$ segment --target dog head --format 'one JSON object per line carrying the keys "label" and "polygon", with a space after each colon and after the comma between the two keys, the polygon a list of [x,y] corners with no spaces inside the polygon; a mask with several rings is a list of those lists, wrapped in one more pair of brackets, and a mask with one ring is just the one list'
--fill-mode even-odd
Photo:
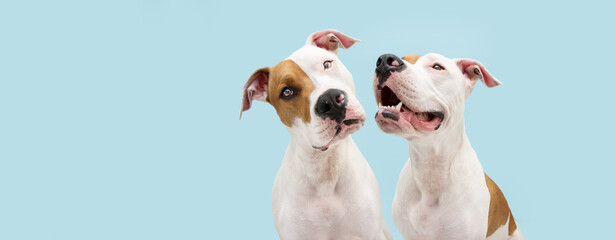
{"label": "dog head", "polygon": [[250,76],[243,89],[242,106],[240,114],[250,108],[253,100],[268,102],[275,108],[281,121],[289,130],[291,137],[296,137],[307,143],[308,147],[325,151],[333,144],[359,129],[364,124],[365,114],[355,95],[355,89],[351,74],[337,56],[337,48],[350,48],[358,40],[347,36],[337,30],[324,30],[312,34],[308,37],[306,45],[294,52],[285,60],[272,67],[264,67],[257,70]]}
{"label": "dog head", "polygon": [[392,54],[381,55],[377,61],[373,84],[376,100],[379,105],[379,110],[376,116],[377,125],[385,132],[395,134],[408,139],[415,137],[430,135],[447,129],[451,126],[463,125],[464,102],[473,90],[478,78],[491,88],[502,84],[491,75],[480,62],[469,59],[450,59],[438,54],[432,53],[423,56],[415,55],[410,55],[400,58]]}

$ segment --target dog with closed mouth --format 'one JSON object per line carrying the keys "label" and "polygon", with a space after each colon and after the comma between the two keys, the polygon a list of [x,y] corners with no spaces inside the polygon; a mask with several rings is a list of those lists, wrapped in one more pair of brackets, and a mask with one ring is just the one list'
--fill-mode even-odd
{"label": "dog with closed mouth", "polygon": [[393,221],[405,239],[523,239],[523,236],[500,189],[485,173],[465,133],[464,105],[479,78],[490,88],[502,84],[490,74],[480,62],[469,59],[450,59],[438,54],[431,53],[423,56],[417,55],[410,55],[400,58],[391,54],[381,55],[377,61],[373,85],[379,109],[376,115],[376,121],[381,131],[403,137],[409,141],[410,157],[400,174],[393,203]]}
{"label": "dog with closed mouth", "polygon": [[377,181],[369,165],[360,152],[350,135],[363,126],[365,119],[365,112],[355,96],[355,88],[351,74],[337,57],[338,48],[349,48],[358,40],[347,36],[336,30],[325,30],[311,34],[308,38],[306,44],[277,65],[258,69],[250,76],[244,87],[241,112],[250,109],[253,100],[268,102],[274,107],[281,121],[286,127],[290,135],[290,141],[274,183],[272,195],[272,205],[274,224],[281,239],[393,239],[384,221]]}

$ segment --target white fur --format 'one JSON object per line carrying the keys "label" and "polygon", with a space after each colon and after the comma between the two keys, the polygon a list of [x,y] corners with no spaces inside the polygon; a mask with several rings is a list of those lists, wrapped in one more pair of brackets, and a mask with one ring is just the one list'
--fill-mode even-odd
{"label": "white fur", "polygon": [[[449,59],[437,54],[428,54],[423,56],[413,65],[405,61],[407,68],[400,72],[393,72],[385,84],[391,88],[405,105],[416,111],[424,111],[435,110],[443,112],[445,116],[439,129],[432,132],[425,132],[414,129],[409,123],[391,121],[381,116],[377,117],[377,122],[383,131],[404,137],[409,141],[410,157],[403,169],[398,182],[393,203],[393,220],[404,239],[486,239],[490,198],[482,167],[466,135],[463,116],[465,99],[469,96],[477,79],[470,79],[463,74],[455,59]],[[508,239],[508,223],[488,239]],[[432,68],[434,62],[442,65],[447,71],[439,71]],[[524,239],[517,228],[518,235],[512,235],[518,239]],[[375,86],[379,82],[375,79]]]}
{"label": "white fur", "polygon": [[[365,114],[355,95],[355,89],[351,74],[332,51],[327,51],[312,45],[307,45],[293,53],[289,58],[299,65],[304,72],[312,79],[316,88],[310,97],[311,121],[306,124],[301,119],[296,119],[291,127],[287,128],[290,134],[290,141],[284,159],[276,177],[272,194],[272,204],[274,223],[281,239],[392,239],[390,232],[384,222],[377,181],[370,167],[349,135],[359,129],[365,119]],[[329,119],[325,120],[315,115],[314,108],[316,100],[325,91],[332,88],[340,89],[346,92],[347,108],[346,119],[355,118],[361,119],[361,124],[349,127],[343,126],[342,131],[338,136],[333,138],[336,123]],[[331,69],[323,69],[323,61],[333,60]],[[323,151],[312,148],[328,145],[328,150]]]}

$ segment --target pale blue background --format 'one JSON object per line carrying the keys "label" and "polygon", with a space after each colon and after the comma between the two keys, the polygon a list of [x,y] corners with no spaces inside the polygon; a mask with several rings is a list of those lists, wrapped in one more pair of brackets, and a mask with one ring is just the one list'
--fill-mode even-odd
{"label": "pale blue background", "polygon": [[614,206],[613,148],[614,56],[613,4],[607,1],[551,2],[523,1],[429,1],[366,3],[329,1],[278,2],[190,1],[1,1],[0,2],[0,239],[278,239],[271,216],[270,195],[272,184],[287,144],[288,134],[270,105],[258,102],[238,121],[242,85],[256,68],[274,65],[302,45],[310,32],[333,27],[363,41],[348,50],[340,50],[340,57],[353,74],[359,98],[369,117],[364,127],[353,136],[379,180],[385,218],[396,239],[401,239],[391,220],[391,203],[399,173],[408,156],[406,140],[382,133],[371,117],[376,111],[371,84],[376,59],[381,53],[410,54],[437,52],[450,57],[467,57],[480,60],[504,85],[490,90],[480,83],[466,104],[466,123],[469,137],[486,171],[503,190],[527,239],[604,239],[612,237]]}

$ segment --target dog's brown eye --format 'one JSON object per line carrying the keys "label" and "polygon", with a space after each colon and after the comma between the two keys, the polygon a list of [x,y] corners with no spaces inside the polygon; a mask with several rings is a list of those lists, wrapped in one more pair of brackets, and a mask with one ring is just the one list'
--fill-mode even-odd
{"label": "dog's brown eye", "polygon": [[288,87],[286,87],[282,89],[280,96],[280,98],[286,99],[290,99],[290,98],[294,97],[295,93],[295,92],[292,88]]}
{"label": "dog's brown eye", "polygon": [[332,64],[332,61],[330,60],[326,61],[323,63],[323,65],[324,69],[328,69],[331,68]]}
{"label": "dog's brown eye", "polygon": [[434,64],[432,67],[433,69],[441,71],[441,70],[445,70],[445,68],[438,64]]}

